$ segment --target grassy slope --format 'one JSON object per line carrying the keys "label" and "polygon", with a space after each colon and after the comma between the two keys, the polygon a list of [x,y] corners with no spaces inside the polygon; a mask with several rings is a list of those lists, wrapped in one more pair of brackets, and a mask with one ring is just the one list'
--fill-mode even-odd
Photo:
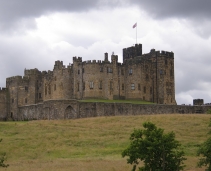
{"label": "grassy slope", "polygon": [[19,171],[28,170],[34,171],[41,170],[51,170],[96,171],[125,171],[131,170],[131,166],[126,163],[126,158],[121,158],[121,152],[126,148],[129,143],[129,137],[134,128],[142,128],[142,123],[146,121],[150,121],[154,123],[159,127],[163,128],[166,132],[173,131],[176,133],[176,139],[182,143],[185,152],[188,159],[186,162],[186,170],[198,170],[200,169],[195,169],[197,160],[196,154],[197,146],[207,138],[208,124],[211,115],[149,115],[131,116],[103,117],[82,119],[70,120],[48,121],[12,122],[0,122],[0,138],[4,138],[0,145],[1,151],[7,152],[8,158],[7,163],[11,164],[6,170],[21,170]]}

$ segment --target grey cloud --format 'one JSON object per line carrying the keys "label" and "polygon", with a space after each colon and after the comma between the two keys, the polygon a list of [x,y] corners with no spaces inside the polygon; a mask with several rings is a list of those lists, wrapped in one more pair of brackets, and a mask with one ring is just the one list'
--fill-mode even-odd
{"label": "grey cloud", "polygon": [[144,10],[150,14],[154,17],[162,19],[163,18],[175,17],[190,18],[198,18],[196,19],[205,18],[209,18],[211,15],[211,11],[210,9],[211,5],[211,1],[209,0],[197,1],[199,0],[161,0],[157,1],[151,0],[130,0],[129,2],[132,4],[138,5]]}
{"label": "grey cloud", "polygon": [[7,1],[3,0],[0,0],[0,28],[4,29],[8,29],[20,20],[26,18],[35,18],[47,13],[55,12],[68,11],[74,12],[75,11],[85,11],[93,8],[97,6],[98,4],[98,0],[93,0],[89,1],[85,0],[76,0],[78,1],[72,0],[38,0],[34,1],[22,0],[11,0]]}

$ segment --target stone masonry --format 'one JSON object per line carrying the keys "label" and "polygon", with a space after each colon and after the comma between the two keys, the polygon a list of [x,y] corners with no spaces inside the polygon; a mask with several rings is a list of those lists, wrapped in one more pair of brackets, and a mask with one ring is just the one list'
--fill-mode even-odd
{"label": "stone masonry", "polygon": [[[24,76],[14,76],[6,79],[6,88],[0,89],[0,117],[4,120],[11,118],[15,120],[19,120],[29,113],[39,109],[40,117],[36,116],[35,118],[50,119],[49,112],[50,111],[54,113],[52,118],[74,118],[71,113],[75,113],[72,111],[80,111],[75,109],[67,104],[66,109],[62,109],[63,113],[61,116],[58,105],[65,106],[67,101],[71,101],[71,105],[74,100],[87,99],[132,99],[149,101],[158,104],[176,105],[175,96],[174,65],[174,52],[158,51],[152,49],[148,54],[142,54],[142,44],[135,44],[135,46],[123,49],[123,63],[118,63],[118,56],[113,53],[110,60],[108,58],[108,53],[104,53],[104,61],[96,60],[82,61],[82,57],[73,57],[73,63],[67,66],[64,66],[62,61],[56,61],[52,71],[40,71],[37,69],[25,69]],[[57,103],[49,107],[45,106],[50,103],[55,102]],[[45,114],[47,110],[48,116],[46,114]]]}

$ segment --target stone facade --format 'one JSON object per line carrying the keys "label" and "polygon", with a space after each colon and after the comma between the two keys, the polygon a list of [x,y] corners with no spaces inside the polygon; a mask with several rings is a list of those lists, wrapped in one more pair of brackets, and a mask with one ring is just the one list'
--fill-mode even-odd
{"label": "stone facade", "polygon": [[108,103],[80,102],[76,100],[50,100],[39,104],[24,106],[19,107],[19,114],[17,120],[39,120],[74,119],[91,117],[110,116],[136,115],[164,114],[196,114],[205,113],[211,109],[211,106],[199,106],[177,105],[166,105],[156,104],[148,105],[121,103]]}
{"label": "stone facade", "polygon": [[[57,101],[59,105],[65,105],[67,101],[74,100],[95,98],[96,99],[132,99],[149,101],[158,104],[176,105],[175,96],[174,67],[174,52],[156,51],[153,48],[148,54],[142,54],[142,44],[137,44],[134,46],[123,49],[123,63],[118,63],[118,56],[113,54],[111,56],[111,60],[108,59],[108,53],[104,53],[104,60],[83,61],[81,57],[73,57],[73,63],[67,66],[64,66],[62,61],[56,61],[52,71],[40,71],[37,69],[24,70],[24,76],[15,76],[6,79],[6,88],[0,90],[0,116],[4,118],[20,119],[25,117],[26,113],[32,118],[34,117],[38,119],[63,118],[74,118],[73,114],[61,115],[59,113],[56,106],[47,107],[48,102]],[[34,113],[33,111],[37,111],[36,115],[31,116],[27,111]],[[46,110],[53,114],[53,116],[46,115]],[[69,111],[73,111],[73,107],[71,106],[67,107]],[[27,106],[31,106],[29,110]]]}
{"label": "stone facade", "polygon": [[0,88],[0,120],[6,120],[8,112],[9,105],[8,104],[8,97],[9,99],[8,94],[8,92],[6,88]]}

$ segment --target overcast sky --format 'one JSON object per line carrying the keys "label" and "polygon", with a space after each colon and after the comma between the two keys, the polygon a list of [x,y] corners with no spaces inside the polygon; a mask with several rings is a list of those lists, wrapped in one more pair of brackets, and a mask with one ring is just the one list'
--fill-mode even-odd
{"label": "overcast sky", "polygon": [[136,42],[136,29],[131,28],[137,21],[137,42],[142,44],[143,48],[143,53],[148,53],[153,47],[157,50],[174,51],[175,68],[176,98],[178,104],[192,104],[193,99],[198,98],[203,98],[206,103],[211,103],[211,19],[211,0],[205,0],[201,1],[197,0],[112,0],[38,0],[34,1],[24,0],[0,0],[0,87],[6,87],[6,78],[17,75],[23,75],[24,69],[38,68],[40,70],[52,70],[55,60],[62,60],[65,66],[72,62],[72,56],[79,56],[86,60],[93,59],[100,60],[104,60],[104,53],[108,52],[110,56],[113,52],[119,56],[119,62],[122,62],[122,48],[133,46]]}

